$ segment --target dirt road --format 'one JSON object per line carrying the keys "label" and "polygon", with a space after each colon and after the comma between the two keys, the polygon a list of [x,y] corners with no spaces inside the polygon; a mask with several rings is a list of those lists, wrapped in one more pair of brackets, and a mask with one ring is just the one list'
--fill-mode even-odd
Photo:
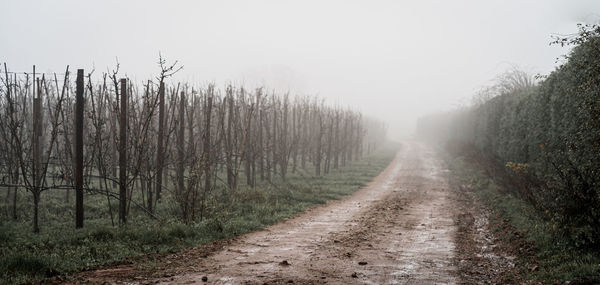
{"label": "dirt road", "polygon": [[388,168],[371,183],[351,196],[311,210],[295,218],[270,227],[264,230],[244,235],[232,244],[210,256],[199,261],[197,272],[159,281],[167,283],[202,283],[203,279],[212,284],[297,283],[324,283],[343,284],[354,283],[377,284],[398,284],[455,283],[457,274],[454,259],[456,225],[453,219],[456,215],[456,200],[448,185],[446,171],[432,150],[418,143],[406,143]]}
{"label": "dirt road", "polygon": [[[519,283],[521,266],[516,266],[515,254],[526,248],[525,244],[505,222],[495,220],[494,231],[511,238],[509,243],[497,239],[490,229],[489,216],[490,210],[479,202],[470,186],[459,184],[451,176],[438,156],[431,148],[416,142],[406,142],[391,164],[370,184],[344,199],[313,208],[293,218],[256,232],[191,248],[175,254],[168,255],[146,268],[143,262],[104,267],[78,274],[69,282],[91,284],[99,283],[140,284],[170,283],[175,284],[320,284],[479,284],[490,283],[494,284]],[[57,279],[55,283],[62,283],[65,279]]]}

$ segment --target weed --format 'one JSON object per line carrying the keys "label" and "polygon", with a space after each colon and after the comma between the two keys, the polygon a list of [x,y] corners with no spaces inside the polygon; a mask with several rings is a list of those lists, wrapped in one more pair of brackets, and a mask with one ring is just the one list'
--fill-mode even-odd
{"label": "weed", "polygon": [[16,222],[4,222],[0,227],[0,279],[7,283],[22,283],[59,274],[69,274],[100,265],[122,262],[126,259],[144,254],[176,252],[188,246],[198,246],[205,243],[257,230],[292,216],[311,206],[324,203],[328,200],[341,198],[360,188],[382,171],[394,157],[395,148],[388,148],[369,157],[352,162],[321,177],[313,177],[305,173],[315,173],[310,168],[292,173],[285,180],[274,176],[272,183],[258,181],[256,189],[241,185],[234,200],[228,196],[228,189],[218,189],[212,202],[208,204],[204,218],[188,225],[177,222],[178,212],[174,199],[166,194],[155,210],[159,220],[151,220],[144,213],[131,208],[129,224],[121,227],[113,226],[107,211],[106,198],[99,195],[85,196],[86,224],[84,229],[73,229],[72,205],[64,204],[64,195],[47,192],[42,206],[44,226],[40,234],[31,233],[28,217]]}
{"label": "weed", "polygon": [[561,235],[550,221],[545,220],[531,205],[512,193],[519,193],[505,188],[491,176],[473,162],[471,158],[467,159],[461,156],[449,156],[445,158],[451,171],[462,184],[469,185],[477,194],[478,198],[494,210],[495,214],[499,216],[506,221],[519,232],[524,234],[526,240],[534,245],[536,249],[534,258],[540,264],[534,271],[529,268],[523,268],[527,280],[548,283],[564,282],[595,283],[600,282],[600,254],[596,252],[579,250],[572,245],[568,237]]}

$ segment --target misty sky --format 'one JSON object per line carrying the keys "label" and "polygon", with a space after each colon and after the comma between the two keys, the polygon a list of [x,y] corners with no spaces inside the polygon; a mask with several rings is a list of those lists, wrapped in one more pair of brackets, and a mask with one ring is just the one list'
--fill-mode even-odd
{"label": "misty sky", "polygon": [[353,107],[389,123],[391,138],[396,139],[411,135],[417,117],[437,110],[448,109],[467,101],[474,92],[486,84],[497,74],[515,65],[534,73],[548,74],[556,65],[556,59],[568,49],[548,45],[554,33],[574,33],[578,22],[595,23],[600,19],[600,0],[559,0],[385,1],[249,1],[54,1],[0,0],[0,62],[6,62],[12,71],[29,71],[34,63],[40,71],[63,72],[68,63],[72,68],[96,69],[97,73],[113,68],[118,57],[122,73],[141,81],[158,73],[157,61],[159,50],[167,60],[180,60],[185,69],[174,77],[174,81],[214,82],[222,86],[229,81],[251,87],[261,85],[294,94],[316,95],[327,98],[327,103]]}

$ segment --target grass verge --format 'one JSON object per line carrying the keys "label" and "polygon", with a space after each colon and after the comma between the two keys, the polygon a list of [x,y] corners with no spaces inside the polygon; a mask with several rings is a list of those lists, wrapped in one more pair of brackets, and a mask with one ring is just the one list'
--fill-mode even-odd
{"label": "grass verge", "polygon": [[[348,195],[365,185],[381,172],[393,159],[397,149],[391,145],[364,159],[352,162],[321,177],[314,177],[309,170],[297,172],[289,175],[285,181],[278,178],[271,183],[263,183],[254,189],[240,188],[235,198],[221,203],[217,192],[211,205],[211,216],[195,223],[187,225],[177,222],[175,218],[161,219],[157,221],[142,218],[122,227],[113,227],[108,219],[88,217],[84,229],[76,230],[72,228],[72,220],[62,219],[50,219],[43,225],[41,234],[33,234],[27,221],[0,221],[0,283],[23,283],[59,275],[68,275],[101,265],[127,263],[133,262],[137,256],[148,254],[174,253],[192,246],[198,246],[216,240],[223,239],[263,228],[303,211],[308,207],[319,204]],[[101,209],[103,205],[90,205]],[[169,204],[168,198],[162,204]],[[161,205],[172,208],[176,206]]]}
{"label": "grass verge", "polygon": [[600,283],[600,252],[583,252],[572,248],[564,238],[527,203],[508,189],[494,177],[488,174],[482,165],[482,161],[471,154],[452,153],[446,156],[446,161],[451,172],[459,182],[474,190],[478,198],[488,206],[496,217],[489,223],[506,223],[516,231],[508,232],[500,232],[502,225],[491,225],[495,230],[494,234],[505,242],[510,243],[520,238],[533,245],[534,250],[530,253],[520,252],[521,264],[529,264],[521,269],[522,275],[528,281],[547,283],[594,284]]}

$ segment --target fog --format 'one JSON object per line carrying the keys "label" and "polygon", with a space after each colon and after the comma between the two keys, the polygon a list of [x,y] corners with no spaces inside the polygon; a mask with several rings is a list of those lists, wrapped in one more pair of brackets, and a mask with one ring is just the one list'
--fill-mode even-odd
{"label": "fog", "polygon": [[566,48],[549,45],[551,35],[574,33],[578,22],[598,22],[600,2],[592,0],[536,1],[280,1],[12,1],[2,0],[0,16],[0,62],[6,62],[12,71],[23,72],[30,71],[33,64],[41,71],[62,72],[67,64],[74,68],[95,69],[98,74],[113,68],[118,60],[122,73],[140,81],[158,73],[157,63],[159,51],[169,61],[178,60],[185,68],[171,80],[223,84],[231,82],[252,87],[262,85],[281,92],[324,97],[328,103],[351,107],[389,123],[389,135],[393,140],[410,137],[418,116],[464,104],[475,91],[487,84],[497,74],[515,65],[532,73],[547,74],[557,66],[556,59],[567,52]]}

